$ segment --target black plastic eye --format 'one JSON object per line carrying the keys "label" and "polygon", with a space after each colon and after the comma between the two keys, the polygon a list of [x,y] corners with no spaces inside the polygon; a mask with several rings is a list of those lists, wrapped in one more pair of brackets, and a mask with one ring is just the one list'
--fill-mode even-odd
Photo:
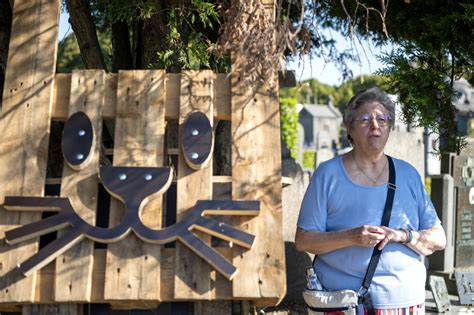
{"label": "black plastic eye", "polygon": [[94,140],[94,133],[92,124],[88,116],[83,112],[76,112],[69,118],[64,127],[62,137],[62,147],[64,159],[72,169],[77,170],[83,169],[90,159],[92,155],[91,152]]}
{"label": "black plastic eye", "polygon": [[206,115],[201,112],[196,111],[189,114],[182,127],[181,141],[183,154],[188,165],[193,169],[198,170],[204,168],[207,164],[212,156],[213,144],[213,132],[211,124]]}

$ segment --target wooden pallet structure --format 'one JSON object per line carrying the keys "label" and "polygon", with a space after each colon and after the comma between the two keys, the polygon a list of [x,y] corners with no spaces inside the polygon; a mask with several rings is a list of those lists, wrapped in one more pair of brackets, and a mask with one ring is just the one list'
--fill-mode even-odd
{"label": "wooden pallet structure", "polygon": [[[123,308],[150,307],[169,301],[250,300],[263,304],[277,304],[286,293],[285,257],[282,233],[280,131],[277,85],[269,84],[253,95],[237,75],[218,74],[205,70],[168,74],[161,70],[134,70],[108,74],[101,70],[84,70],[66,74],[55,74],[60,0],[16,0],[14,4],[12,28],[0,123],[0,310],[23,305],[40,304],[109,303]],[[231,124],[231,144],[232,176],[213,176],[213,129],[217,120],[229,120]],[[46,176],[51,125],[57,121],[65,122],[61,148],[65,161],[61,178],[52,180]],[[102,132],[105,119],[115,124],[113,148],[107,153],[113,156],[113,165],[102,165],[100,157],[103,153]],[[111,197],[107,227],[97,227],[96,220],[105,211],[99,207],[99,185],[104,185]],[[167,123],[177,121],[179,125],[178,148],[166,148]],[[53,182],[61,186],[59,196],[45,196],[45,185]],[[53,240],[40,246],[39,237],[57,231]],[[172,211],[177,221],[171,225],[164,219]],[[175,188],[174,195],[166,197],[171,185]],[[214,242],[217,237],[226,242]],[[97,249],[96,243],[106,244]]]}

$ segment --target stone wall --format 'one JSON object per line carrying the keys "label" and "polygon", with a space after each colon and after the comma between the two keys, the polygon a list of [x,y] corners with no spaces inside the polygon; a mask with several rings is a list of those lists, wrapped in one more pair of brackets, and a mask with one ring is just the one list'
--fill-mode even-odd
{"label": "stone wall", "polygon": [[285,244],[286,272],[287,278],[287,293],[283,303],[303,303],[301,292],[306,285],[305,274],[305,269],[311,264],[312,258],[309,254],[296,251],[294,241],[297,220],[301,203],[303,198],[304,193],[309,182],[309,175],[301,169],[301,168],[292,158],[287,158],[283,160],[283,174],[292,178],[292,184],[284,187],[282,193],[283,225],[283,237]]}
{"label": "stone wall", "polygon": [[404,160],[414,166],[420,174],[423,179],[425,175],[425,157],[424,153],[423,130],[420,128],[412,128],[408,129],[405,125],[397,124],[391,132],[385,149],[385,153],[394,157]]}

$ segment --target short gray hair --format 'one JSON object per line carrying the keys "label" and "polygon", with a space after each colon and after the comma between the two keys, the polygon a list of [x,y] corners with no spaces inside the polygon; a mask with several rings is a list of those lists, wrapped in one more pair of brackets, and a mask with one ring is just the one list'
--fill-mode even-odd
{"label": "short gray hair", "polygon": [[390,125],[392,127],[394,123],[395,117],[395,105],[384,91],[377,87],[372,87],[372,88],[360,91],[355,95],[350,100],[346,109],[344,113],[343,122],[348,131],[356,115],[357,109],[361,106],[365,104],[376,102],[382,104],[387,111],[391,118]]}

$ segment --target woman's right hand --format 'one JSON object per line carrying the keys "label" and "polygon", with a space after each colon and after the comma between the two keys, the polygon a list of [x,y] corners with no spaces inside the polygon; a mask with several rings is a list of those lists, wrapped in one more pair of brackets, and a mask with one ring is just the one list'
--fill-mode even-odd
{"label": "woman's right hand", "polygon": [[382,227],[365,225],[359,227],[345,230],[329,232],[312,231],[308,231],[298,228],[297,229],[295,237],[295,246],[298,251],[304,251],[319,255],[339,249],[351,246],[374,247],[385,238],[386,234]]}

